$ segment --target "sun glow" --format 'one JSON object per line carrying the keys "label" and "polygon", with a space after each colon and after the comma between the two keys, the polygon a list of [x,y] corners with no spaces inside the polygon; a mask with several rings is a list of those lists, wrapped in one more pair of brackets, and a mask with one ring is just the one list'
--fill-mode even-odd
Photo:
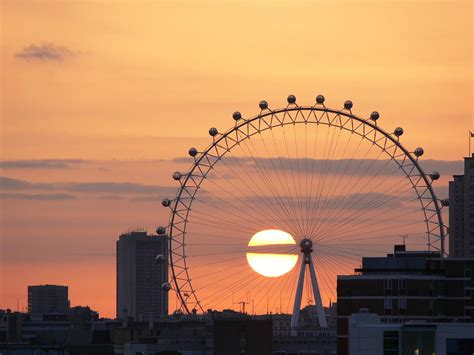
{"label": "sun glow", "polygon": [[[298,255],[294,254],[286,254],[262,253],[248,252],[246,255],[249,266],[260,275],[268,277],[278,277],[287,273],[293,269],[298,260]],[[283,231],[270,229],[271,230],[264,230],[257,233],[251,238],[248,245],[249,247],[260,246],[283,245],[292,245],[296,244],[295,240],[290,234]]]}

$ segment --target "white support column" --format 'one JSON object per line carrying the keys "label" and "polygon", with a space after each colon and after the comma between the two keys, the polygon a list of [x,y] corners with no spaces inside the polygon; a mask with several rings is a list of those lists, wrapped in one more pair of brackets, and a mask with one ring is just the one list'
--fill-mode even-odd
{"label": "white support column", "polygon": [[318,283],[314,266],[311,255],[308,255],[310,272],[313,291],[315,301],[316,305],[318,321],[321,328],[327,328],[327,324],[324,312],[324,310],[320,294]]}
{"label": "white support column", "polygon": [[300,271],[298,283],[296,292],[294,305],[293,312],[291,320],[291,329],[292,335],[296,335],[296,329],[298,326],[298,322],[301,303],[302,294],[303,290],[304,280],[306,265],[306,255],[302,254],[301,268]]}

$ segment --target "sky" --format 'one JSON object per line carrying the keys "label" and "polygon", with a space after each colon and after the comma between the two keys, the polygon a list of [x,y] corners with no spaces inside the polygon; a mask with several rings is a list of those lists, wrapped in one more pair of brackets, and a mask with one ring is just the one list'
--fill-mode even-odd
{"label": "sky", "polygon": [[469,130],[473,130],[473,10],[471,1],[341,1],[238,0],[214,1],[183,0],[179,1],[5,1],[1,2],[0,240],[0,308],[26,307],[26,288],[28,284],[56,283],[69,285],[72,305],[89,305],[105,316],[113,316],[115,307],[115,241],[120,233],[136,227],[145,227],[151,231],[168,220],[168,213],[158,204],[162,197],[173,195],[177,184],[170,177],[174,170],[185,170],[189,163],[177,158],[186,157],[189,146],[203,148],[211,142],[207,131],[211,126],[223,131],[233,125],[232,112],[239,109],[245,117],[258,114],[258,100],[267,99],[271,108],[285,107],[287,94],[295,94],[301,105],[313,105],[316,95],[325,94],[327,106],[340,109],[346,99],[354,100],[353,112],[367,118],[374,109],[381,113],[379,124],[390,131],[399,126],[404,127],[403,144],[412,149],[422,145],[425,151],[423,159],[443,173],[437,187],[444,197],[450,174],[462,172],[461,158],[467,155]]}

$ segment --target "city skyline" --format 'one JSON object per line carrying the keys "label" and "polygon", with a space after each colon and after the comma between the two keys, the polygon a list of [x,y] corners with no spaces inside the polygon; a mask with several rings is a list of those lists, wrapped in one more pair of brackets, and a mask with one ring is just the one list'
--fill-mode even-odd
{"label": "city skyline", "polygon": [[[118,234],[135,226],[146,226],[150,232],[168,220],[168,213],[159,206],[161,199],[175,194],[176,185],[170,178],[172,171],[189,169],[190,160],[184,158],[189,147],[202,149],[209,143],[208,128],[215,126],[223,130],[233,125],[232,112],[239,109],[245,117],[258,113],[258,99],[267,99],[272,107],[284,107],[287,93],[296,93],[299,102],[311,104],[319,92],[324,93],[330,106],[340,108],[346,99],[354,100],[354,112],[367,118],[374,108],[381,113],[381,126],[389,130],[399,126],[404,128],[403,144],[412,149],[421,146],[426,150],[421,163],[427,173],[437,170],[442,174],[435,188],[440,198],[447,197],[447,183],[453,174],[462,173],[461,157],[467,155],[467,132],[472,128],[470,46],[468,2],[434,4],[419,1],[408,14],[404,3],[386,3],[384,8],[368,1],[363,8],[350,3],[318,4],[279,2],[270,6],[265,0],[252,6],[236,2],[243,7],[234,11],[212,2],[199,9],[186,1],[180,4],[145,5],[130,12],[130,4],[107,6],[99,3],[81,4],[36,3],[32,5],[10,2],[3,3],[5,26],[2,60],[6,69],[2,81],[2,159],[0,166],[2,257],[2,307],[15,309],[18,297],[24,307],[26,284],[68,284],[74,305],[89,305],[105,316],[114,316],[115,268],[114,240]],[[290,10],[295,11],[292,24],[275,27],[273,20],[265,19],[260,42],[253,37],[252,28],[236,29],[240,19],[261,20],[260,13],[269,11],[277,21]],[[330,24],[323,17],[317,26],[295,25],[297,16],[302,16],[301,24],[311,21],[310,11],[341,13],[347,27],[336,33],[324,31]],[[311,49],[302,38],[320,38],[328,52]],[[153,27],[147,11],[160,17],[160,6],[166,7],[168,17]],[[293,44],[303,51],[284,49],[268,64],[265,53]],[[197,23],[192,20],[194,11],[198,12],[200,36],[210,41],[190,41]],[[34,22],[20,31],[15,31],[14,23],[34,18]],[[359,36],[371,39],[350,50],[343,45],[357,42]],[[163,64],[160,53],[171,48],[176,49]],[[160,39],[156,49],[153,43],[137,40],[148,36]],[[59,22],[51,21],[53,11],[63,16]],[[122,36],[128,49],[115,45]],[[392,27],[382,21],[388,17],[397,24]],[[110,21],[101,22],[104,12],[110,13]],[[80,20],[92,27],[81,31]],[[222,42],[225,36],[242,41]],[[223,33],[214,33],[215,26],[219,26]],[[86,278],[91,272],[96,276],[94,280]],[[87,294],[90,289],[96,290],[98,294]],[[388,39],[386,46],[380,38]]]}

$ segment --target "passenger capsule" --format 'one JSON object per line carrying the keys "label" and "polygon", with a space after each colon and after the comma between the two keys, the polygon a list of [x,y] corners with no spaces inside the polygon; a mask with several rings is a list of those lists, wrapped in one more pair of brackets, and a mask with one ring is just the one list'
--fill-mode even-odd
{"label": "passenger capsule", "polygon": [[172,176],[174,180],[180,180],[182,176],[183,175],[179,172],[174,172]]}
{"label": "passenger capsule", "polygon": [[162,206],[167,207],[169,207],[171,204],[171,200],[170,200],[166,198],[162,200]]}
{"label": "passenger capsule", "polygon": [[217,128],[212,127],[212,128],[209,129],[209,134],[214,137],[215,136],[219,133],[218,132]]}
{"label": "passenger capsule", "polygon": [[399,127],[397,127],[394,131],[395,136],[400,137],[402,134],[403,136],[404,131],[403,128]]}
{"label": "passenger capsule", "polygon": [[259,104],[260,109],[263,110],[268,108],[268,102],[265,100],[261,100]]}
{"label": "passenger capsule", "polygon": [[323,104],[325,100],[325,97],[322,95],[318,95],[316,98],[316,103],[319,104]]}
{"label": "passenger capsule", "polygon": [[235,121],[237,121],[241,119],[242,117],[241,113],[237,111],[235,111],[232,116]]}
{"label": "passenger capsule", "polygon": [[170,283],[163,283],[162,286],[162,290],[166,292],[170,291],[171,290],[171,286]]}
{"label": "passenger capsule", "polygon": [[350,110],[353,106],[353,104],[351,100],[346,100],[344,103],[344,108],[348,110]]}
{"label": "passenger capsule", "polygon": [[436,171],[432,173],[431,172],[430,176],[432,180],[437,180],[441,177],[440,176],[439,172]]}
{"label": "passenger capsule", "polygon": [[377,111],[373,111],[370,116],[370,119],[374,121],[377,121],[378,120],[380,116],[378,112]]}
{"label": "passenger capsule", "polygon": [[295,95],[289,95],[287,98],[287,102],[290,104],[294,104],[296,103],[296,99]]}
{"label": "passenger capsule", "polygon": [[156,262],[160,264],[162,264],[163,263],[165,259],[164,255],[157,255],[155,259]]}
{"label": "passenger capsule", "polygon": [[424,152],[423,148],[419,147],[415,149],[414,153],[416,157],[421,157],[424,153]]}
{"label": "passenger capsule", "polygon": [[441,201],[442,206],[446,206],[445,207],[449,206],[449,199],[447,198],[443,199]]}
{"label": "passenger capsule", "polygon": [[162,226],[161,226],[156,229],[156,233],[161,236],[165,234],[166,232],[166,228]]}
{"label": "passenger capsule", "polygon": [[196,156],[198,152],[196,148],[190,148],[188,152],[188,153],[191,157],[195,157]]}

